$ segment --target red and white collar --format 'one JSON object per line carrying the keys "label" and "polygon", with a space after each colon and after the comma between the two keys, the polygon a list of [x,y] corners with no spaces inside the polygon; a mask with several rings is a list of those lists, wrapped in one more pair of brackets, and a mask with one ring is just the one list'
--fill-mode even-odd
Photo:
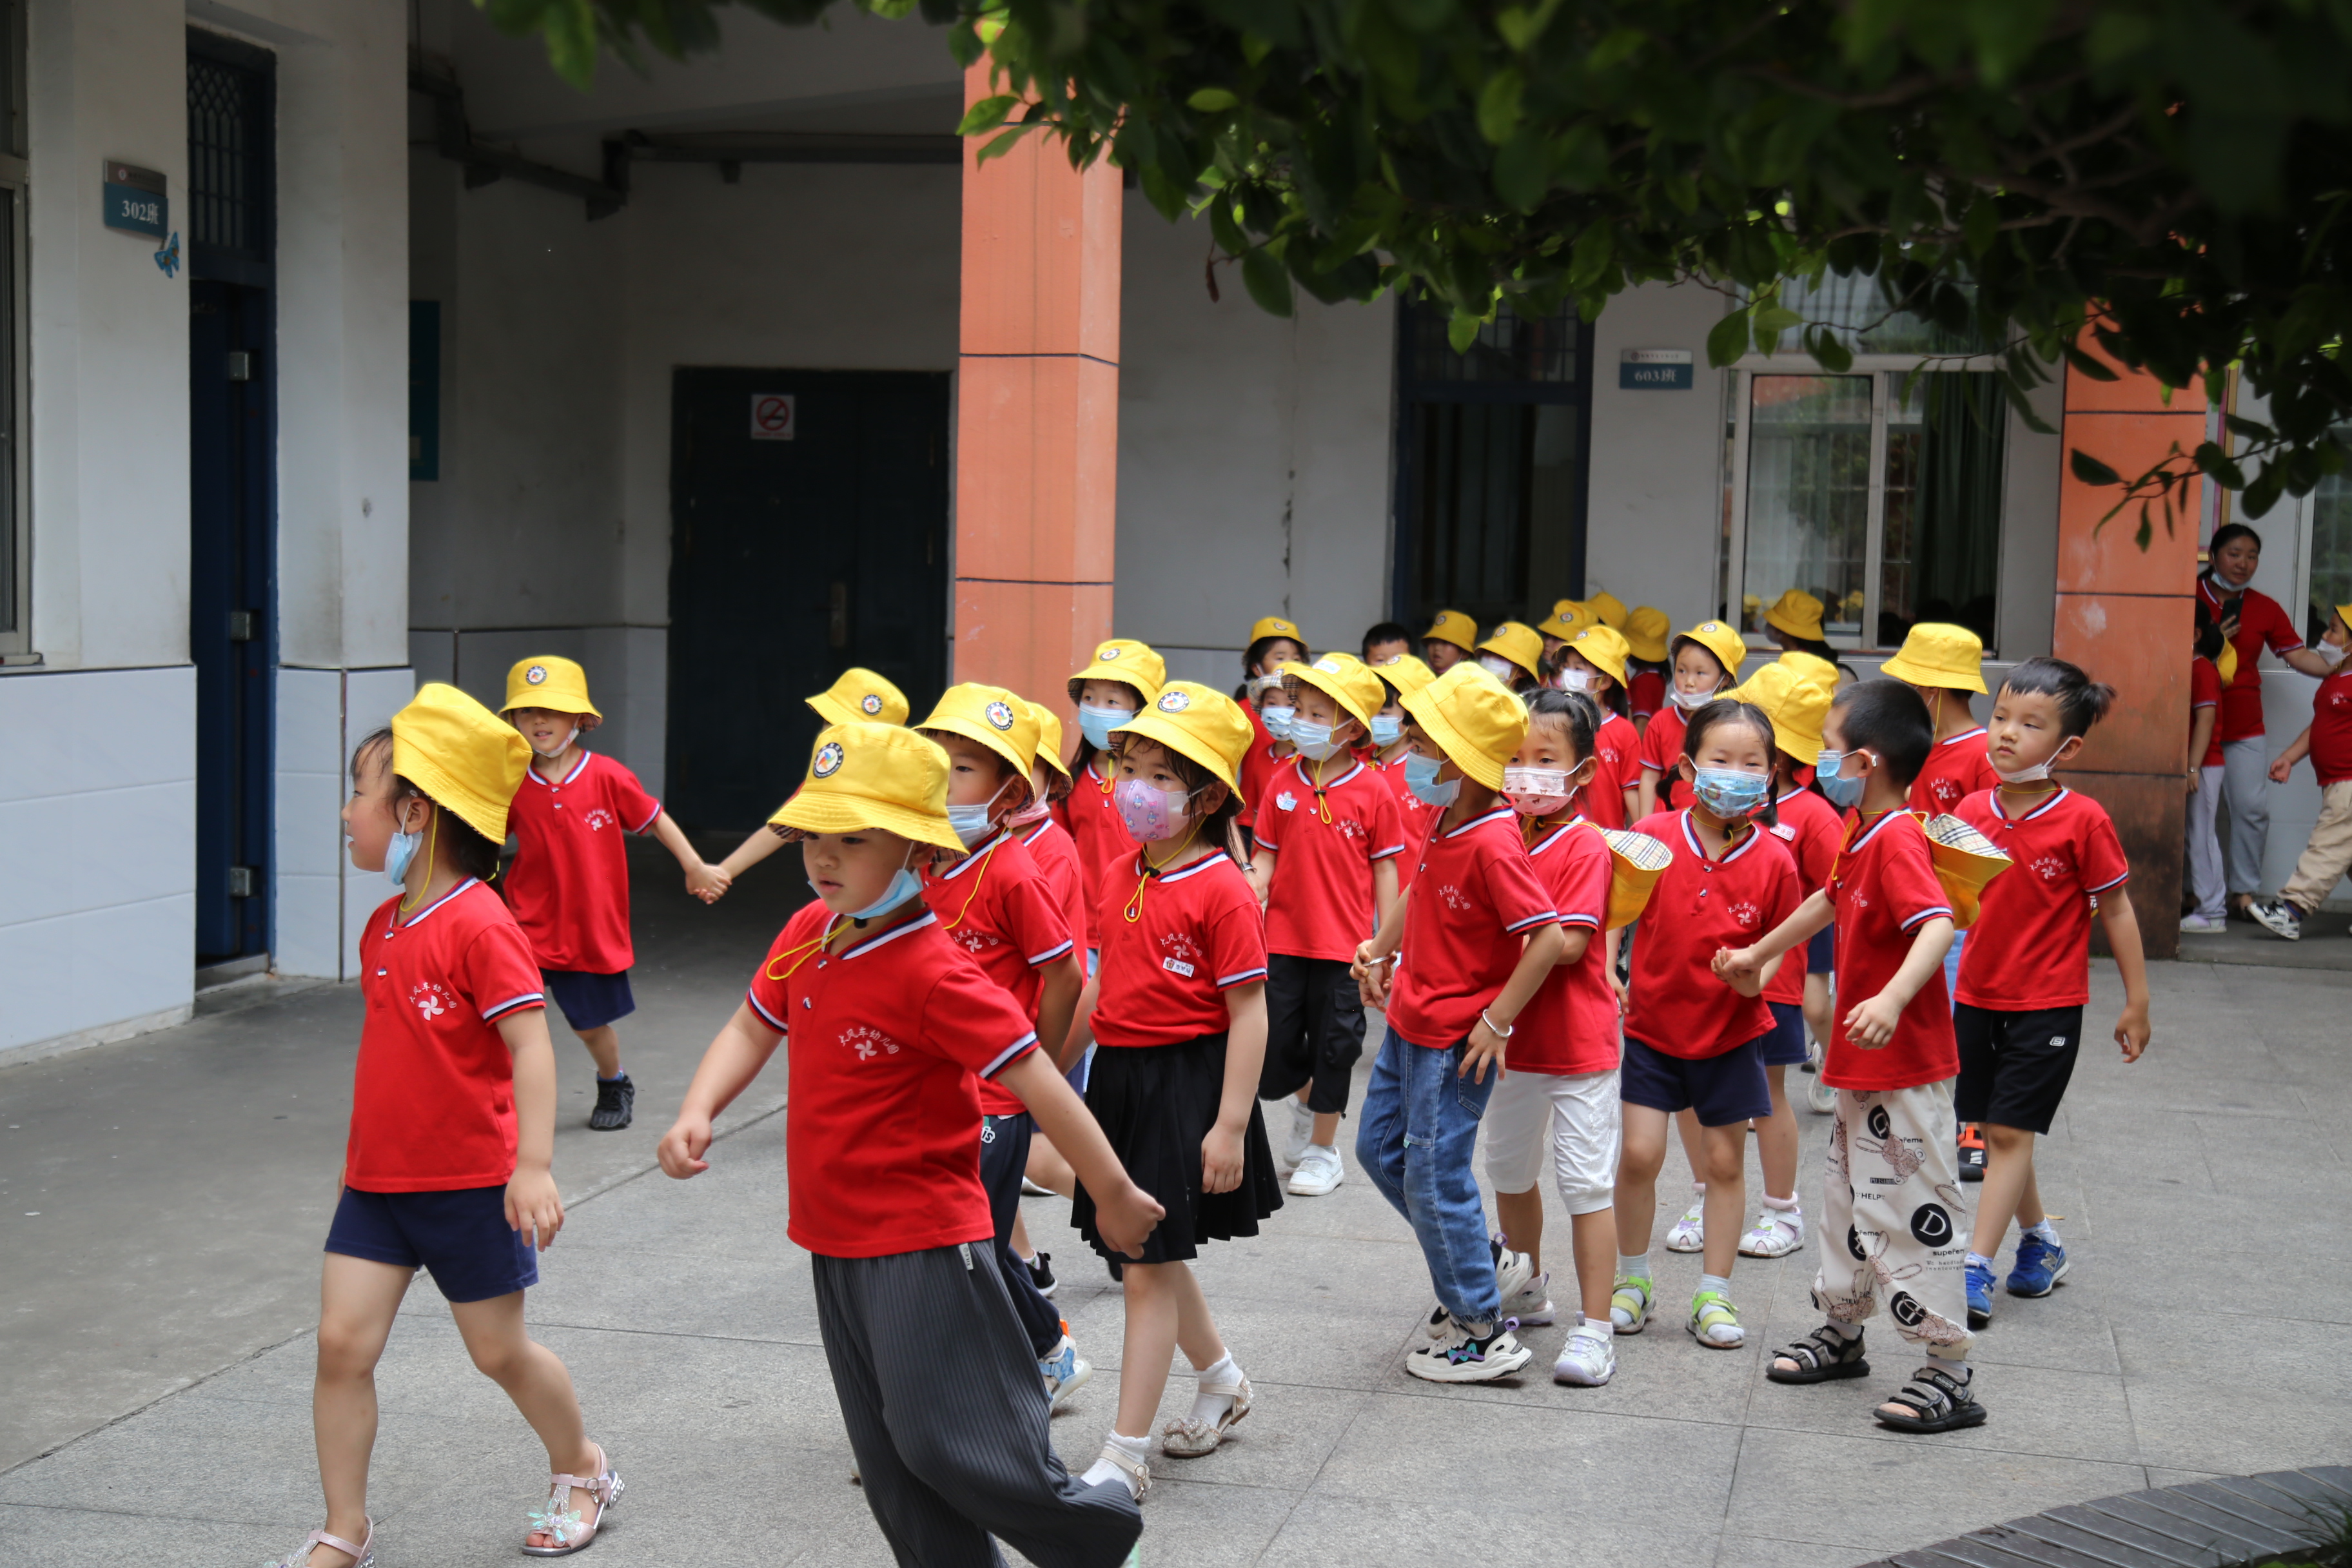
{"label": "red and white collar", "polygon": [[1528,853],[1531,857],[1544,852],[1559,841],[1566,835],[1576,828],[1591,826],[1586,818],[1580,813],[1529,847]]}
{"label": "red and white collar", "polygon": [[[1728,846],[1726,853],[1715,864],[1727,865],[1746,854],[1761,837],[1761,830],[1750,823],[1751,831]],[[1683,834],[1690,849],[1703,860],[1708,858],[1693,825],[1691,808],[1685,807],[1680,815]]]}
{"label": "red and white collar", "polygon": [[1493,809],[1487,813],[1474,818],[1445,833],[1443,837],[1449,838],[1458,837],[1489,822],[1512,819],[1517,815],[1508,805],[1505,805]]}
{"label": "red and white collar", "polygon": [[589,764],[590,754],[587,749],[583,745],[579,762],[563,778],[551,784],[537,769],[535,763],[526,767],[526,777],[544,787],[561,787],[571,784]]}
{"label": "red and white collar", "polygon": [[420,923],[437,910],[478,883],[478,879],[468,877],[448,891],[402,921],[396,908],[386,933],[387,937],[400,931],[411,928]]}

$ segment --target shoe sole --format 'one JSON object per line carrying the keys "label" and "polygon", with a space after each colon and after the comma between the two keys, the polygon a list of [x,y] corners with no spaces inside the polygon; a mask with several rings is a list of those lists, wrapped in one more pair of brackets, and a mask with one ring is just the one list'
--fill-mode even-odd
{"label": "shoe sole", "polygon": [[1521,1327],[1551,1327],[1558,1321],[1558,1310],[1555,1303],[1548,1300],[1539,1306],[1524,1312],[1517,1311],[1507,1306],[1503,1310],[1503,1317],[1515,1319]]}
{"label": "shoe sole", "polygon": [[1032,1283],[1039,1295],[1051,1301],[1058,1287],[1058,1281],[1050,1281],[1042,1285],[1037,1283],[1033,1277]]}
{"label": "shoe sole", "polygon": [[1752,1248],[1744,1237],[1738,1251],[1739,1256],[1763,1259],[1771,1259],[1788,1256],[1802,1248],[1803,1239],[1801,1236],[1787,1246],[1777,1250],[1768,1250],[1758,1247]]}
{"label": "shoe sole", "polygon": [[1969,1428],[1984,1424],[1988,1417],[1985,1406],[1973,1403],[1941,1422],[1924,1421],[1914,1417],[1892,1416],[1874,1410],[1874,1418],[1879,1425],[1892,1429],[1930,1435]]}
{"label": "shoe sole", "polygon": [[1981,1311],[1972,1307],[1967,1310],[1968,1325],[1971,1331],[1980,1330],[1988,1327],[1991,1320],[1991,1313],[1988,1310]]}
{"label": "shoe sole", "polygon": [[1405,1370],[1410,1374],[1425,1381],[1448,1384],[1493,1381],[1517,1373],[1532,1359],[1533,1352],[1522,1345],[1509,1355],[1499,1360],[1492,1359],[1475,1363],[1454,1363],[1439,1362],[1435,1369],[1423,1370],[1415,1362],[1428,1363],[1437,1359],[1420,1352],[1408,1360]]}
{"label": "shoe sole", "polygon": [[2048,1285],[2039,1290],[2021,1290],[2012,1283],[2005,1283],[2005,1290],[2012,1296],[2021,1299],[2042,1299],[2053,1293],[2059,1285],[2064,1282],[2071,1267],[2070,1260],[2060,1265],[2051,1277]]}
{"label": "shoe sole", "polygon": [[1090,1363],[1080,1363],[1070,1378],[1063,1383],[1049,1396],[1049,1416],[1062,1409],[1066,1402],[1089,1381],[1093,1369]]}
{"label": "shoe sole", "polygon": [[1330,1181],[1328,1184],[1300,1185],[1295,1176],[1286,1185],[1286,1191],[1294,1195],[1328,1195],[1344,1184],[1345,1176],[1341,1174]]}
{"label": "shoe sole", "polygon": [[1679,1254],[1694,1254],[1704,1251],[1704,1236],[1685,1238],[1671,1235],[1664,1244],[1665,1250]]}
{"label": "shoe sole", "polygon": [[1598,1387],[1606,1385],[1613,1376],[1613,1365],[1608,1374],[1595,1379],[1584,1374],[1581,1368],[1564,1370],[1556,1364],[1552,1379],[1557,1385],[1570,1386]]}
{"label": "shoe sole", "polygon": [[1686,1323],[1686,1331],[1699,1347],[1721,1351],[1736,1351],[1745,1347],[1744,1327],[1740,1339],[1734,1342],[1717,1342],[1706,1339],[1695,1322]]}
{"label": "shoe sole", "polygon": [[1846,1380],[1868,1375],[1871,1365],[1865,1357],[1855,1362],[1837,1363],[1806,1372],[1782,1373],[1773,1362],[1768,1362],[1765,1375],[1769,1381],[1786,1385],[1807,1385],[1833,1381]]}

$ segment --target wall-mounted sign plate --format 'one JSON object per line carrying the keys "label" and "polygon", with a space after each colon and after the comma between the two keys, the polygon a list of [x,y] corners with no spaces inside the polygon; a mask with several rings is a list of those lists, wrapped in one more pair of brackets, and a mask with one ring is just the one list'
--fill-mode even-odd
{"label": "wall-mounted sign plate", "polygon": [[749,437],[754,440],[794,440],[796,432],[796,394],[761,394],[751,395]]}
{"label": "wall-mounted sign plate", "polygon": [[104,165],[102,185],[102,220],[106,227],[139,234],[162,242],[170,231],[165,176],[160,173],[109,160]]}
{"label": "wall-mounted sign plate", "polygon": [[1690,390],[1694,385],[1694,356],[1692,351],[1669,349],[1626,349],[1622,353],[1619,385],[1623,390]]}

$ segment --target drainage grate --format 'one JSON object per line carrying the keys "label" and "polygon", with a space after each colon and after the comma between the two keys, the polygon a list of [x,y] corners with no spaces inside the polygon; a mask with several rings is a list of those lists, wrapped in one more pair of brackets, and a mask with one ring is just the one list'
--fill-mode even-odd
{"label": "drainage grate", "polygon": [[2326,1513],[2352,1508],[2352,1467],[2320,1467],[2161,1488],[2060,1508],[1866,1564],[1863,1568],[2203,1568],[2294,1553]]}

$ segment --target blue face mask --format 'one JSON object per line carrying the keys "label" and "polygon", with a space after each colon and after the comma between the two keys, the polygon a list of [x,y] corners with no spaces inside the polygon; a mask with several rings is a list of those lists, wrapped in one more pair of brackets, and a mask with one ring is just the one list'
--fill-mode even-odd
{"label": "blue face mask", "polygon": [[990,836],[992,828],[989,817],[992,802],[971,805],[950,805],[946,809],[949,822],[966,848],[970,849]]}
{"label": "blue face mask", "polygon": [[1866,778],[1844,778],[1838,775],[1847,753],[1825,749],[1818,754],[1816,764],[1816,780],[1825,798],[1841,808],[1850,808],[1860,803],[1867,782]]}
{"label": "blue face mask", "polygon": [[1698,803],[1717,817],[1727,821],[1740,821],[1758,813],[1766,804],[1769,784],[1769,776],[1726,769],[1700,767],[1696,769],[1692,791]]}
{"label": "blue face mask", "polygon": [[1085,740],[1098,750],[1105,749],[1109,745],[1113,730],[1126,721],[1132,716],[1123,709],[1081,703],[1078,708],[1077,718],[1080,730]]}
{"label": "blue face mask", "polygon": [[1376,747],[1383,749],[1394,744],[1402,739],[1402,719],[1381,715],[1376,715],[1370,722],[1370,738]]}
{"label": "blue face mask", "polygon": [[1332,739],[1332,727],[1294,720],[1289,727],[1289,739],[1302,755],[1313,761],[1325,761],[1343,751],[1345,746]]}
{"label": "blue face mask", "polygon": [[1443,762],[1423,757],[1417,753],[1408,753],[1405,760],[1407,784],[1412,793],[1426,805],[1442,808],[1452,805],[1459,795],[1460,779],[1440,782],[1437,776],[1444,765]]}
{"label": "blue face mask", "polygon": [[1261,710],[1261,720],[1270,736],[1279,741],[1292,741],[1296,709],[1286,706],[1270,706]]}
{"label": "blue face mask", "polygon": [[423,831],[415,832],[398,831],[387,846],[384,871],[389,880],[397,885],[404,885],[404,878],[423,841]]}
{"label": "blue face mask", "polygon": [[877,900],[862,910],[847,912],[845,918],[855,921],[869,920],[893,910],[909,899],[919,897],[921,890],[920,879],[910,869],[903,866],[896,873],[890,884]]}

